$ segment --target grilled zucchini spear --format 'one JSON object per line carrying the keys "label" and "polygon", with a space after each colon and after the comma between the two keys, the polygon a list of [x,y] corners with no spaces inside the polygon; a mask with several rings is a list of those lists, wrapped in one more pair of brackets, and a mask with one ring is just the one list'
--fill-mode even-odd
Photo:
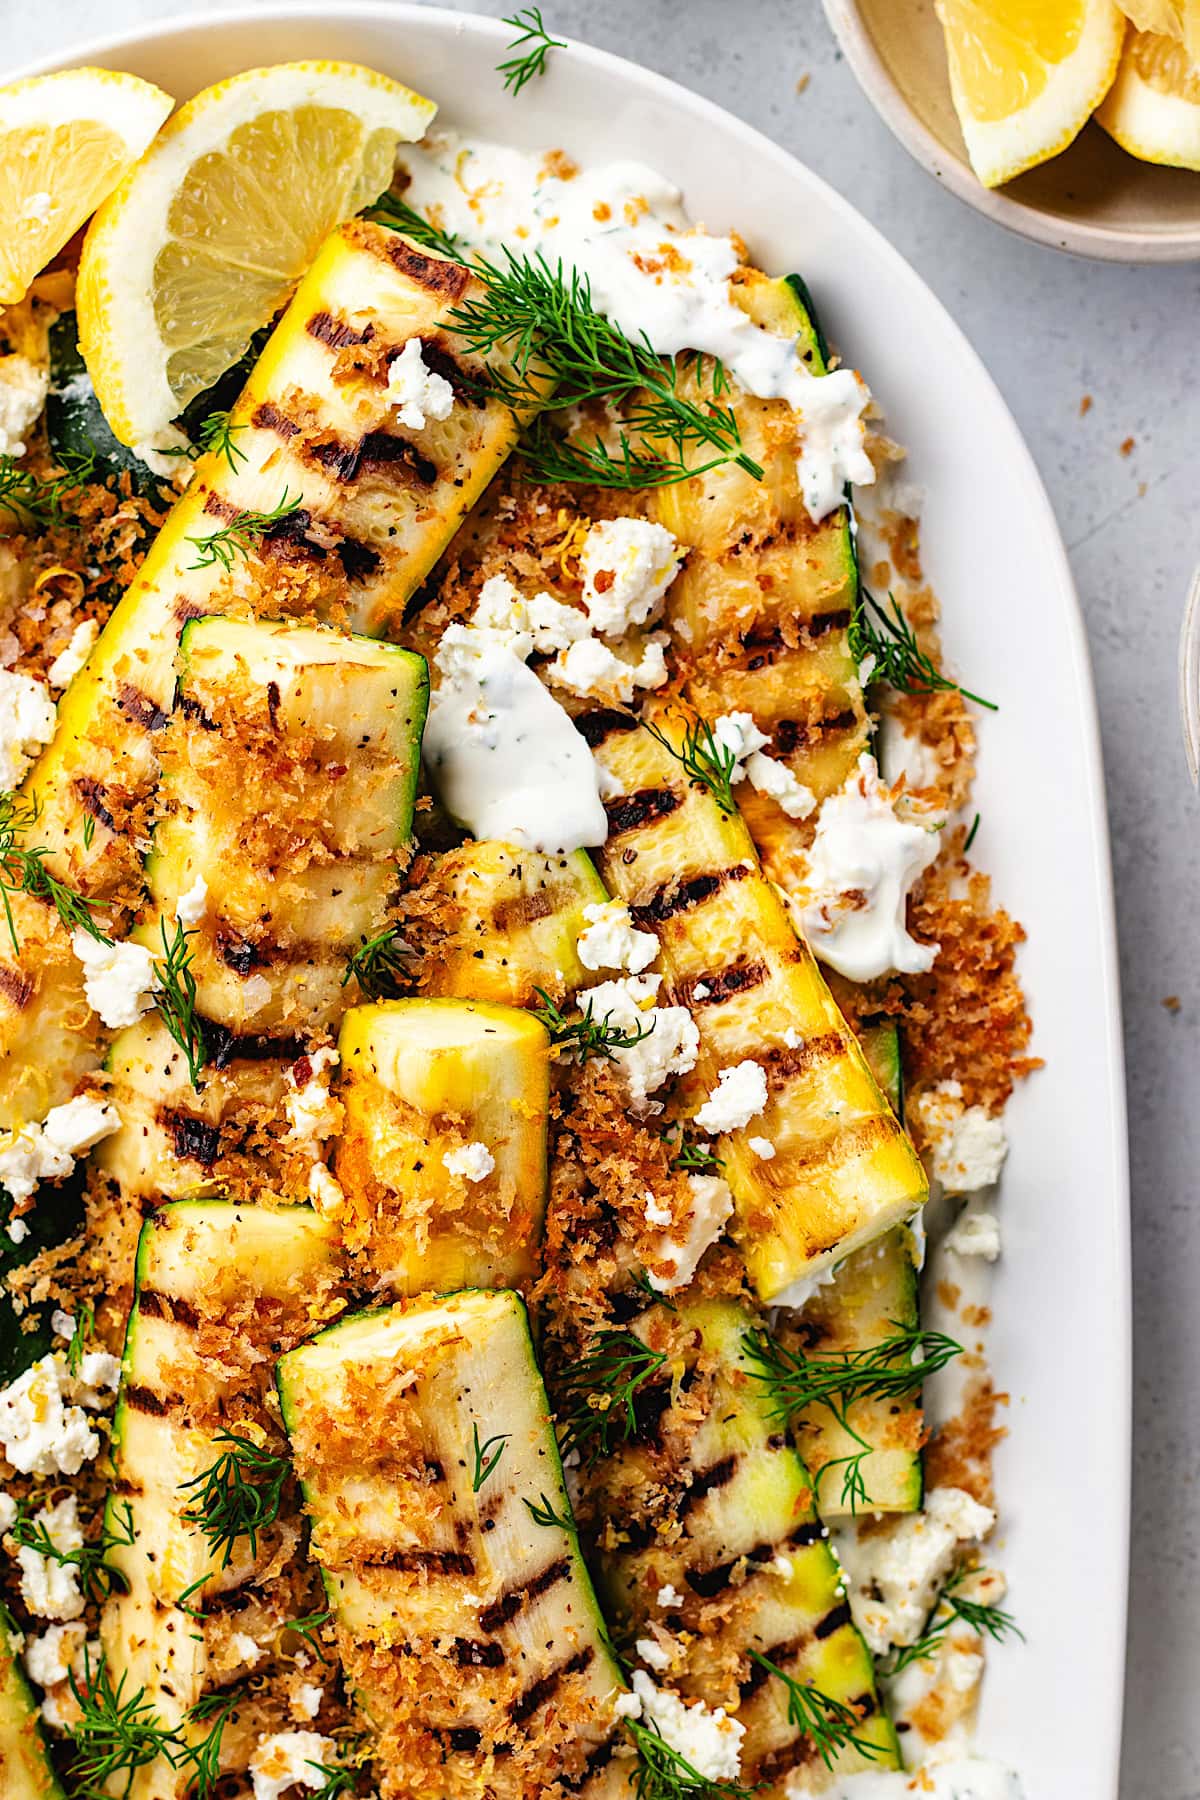
{"label": "grilled zucchini spear", "polygon": [[574,1532],[524,1307],[513,1293],[470,1291],[351,1318],[279,1360],[278,1384],[295,1464],[313,1526],[312,1545],[339,1622],[344,1666],[378,1732],[382,1795],[424,1800],[539,1800],[578,1794],[597,1800],[630,1793],[613,1704],[621,1685]]}
{"label": "grilled zucchini spear", "polygon": [[[578,719],[616,795],[606,801],[610,833],[600,856],[601,871],[612,892],[627,901],[637,926],[657,932],[667,979],[676,1002],[689,1005],[701,1033],[700,1057],[691,1083],[699,1098],[717,1085],[718,1070],[749,1058],[764,1067],[769,1088],[766,1112],[721,1139],[721,1153],[736,1205],[734,1230],[761,1299],[784,1304],[789,1286],[887,1232],[922,1204],[928,1191],[921,1164],[879,1090],[807,947],[796,937],[774,888],[764,877],[744,823],[704,786],[690,782],[679,758],[683,743],[677,721],[664,714],[657,719],[675,753],[625,715],[597,710]],[[764,1161],[748,1145],[750,1135],[769,1139],[776,1155]]]}
{"label": "grilled zucchini spear", "polygon": [[0,1791],[6,1800],[63,1800],[63,1792],[51,1765],[38,1716],[38,1707],[21,1668],[18,1649],[22,1636],[10,1613],[0,1605]]}
{"label": "grilled zucchini spear", "polygon": [[206,910],[189,943],[201,1017],[234,1034],[300,1038],[329,1029],[343,1009],[346,960],[357,944],[379,932],[410,832],[428,681],[423,659],[392,645],[319,627],[211,618],[188,623],[179,648],[178,704],[162,744],[164,818],[156,828],[146,874],[157,915],[143,931],[153,946],[172,935],[176,902],[200,879],[207,889]]}
{"label": "grilled zucchini spear", "polygon": [[[229,1435],[257,1445],[286,1474],[286,1449],[267,1403],[273,1357],[328,1321],[340,1308],[338,1252],[329,1229],[306,1209],[244,1208],[219,1202],[183,1202],[162,1207],[144,1226],[137,1255],[135,1302],[127,1333],[113,1439],[114,1480],[108,1505],[112,1565],[128,1588],[105,1603],[101,1637],[114,1686],[124,1677],[126,1695],[142,1690],[161,1725],[196,1743],[210,1727],[190,1716],[209,1688],[207,1636],[235,1611],[240,1629],[268,1643],[289,1615],[285,1609],[303,1575],[295,1510],[284,1482],[278,1508],[262,1505],[254,1535],[237,1534],[238,1515],[214,1474],[221,1457],[236,1451]],[[162,1757],[133,1773],[127,1800],[172,1800],[189,1792],[189,1771]],[[273,1599],[254,1591],[255,1575],[271,1564]],[[257,1488],[265,1476],[242,1461],[241,1477]],[[229,1746],[247,1741],[244,1731],[229,1731]],[[242,1711],[251,1715],[256,1703],[251,1696]]]}
{"label": "grilled zucchini spear", "polygon": [[[499,401],[480,401],[471,379],[484,365],[460,347],[446,315],[474,288],[469,272],[365,221],[352,221],[327,239],[266,348],[230,418],[230,450],[206,454],[60,707],[56,735],[25,784],[41,805],[36,834],[51,872],[101,901],[137,888],[146,809],[158,779],[157,736],[171,711],[179,633],[188,620],[203,615],[314,614],[374,635],[386,635],[514,443],[521,422]],[[37,1045],[47,1107],[70,1097],[78,1040],[64,1025],[66,1006],[54,972],[69,952],[56,924],[47,947],[31,934],[19,956],[0,949],[0,1061],[5,1087],[27,1085],[28,1045]],[[388,368],[413,337],[421,339],[423,358],[455,386],[456,402],[448,417],[411,434],[399,427],[388,389]],[[88,1017],[77,969],[72,993],[81,1031]]]}
{"label": "grilled zucchini spear", "polygon": [[527,1012],[505,1006],[455,999],[410,999],[354,1008],[344,1018],[339,1041],[345,1121],[336,1152],[336,1173],[346,1201],[338,1216],[345,1242],[370,1271],[371,1288],[403,1294],[528,1283],[538,1272],[537,1246],[545,1204],[550,1040],[545,1027]]}
{"label": "grilled zucchini spear", "polygon": [[799,1459],[782,1436],[743,1342],[753,1321],[741,1307],[726,1301],[702,1301],[644,1313],[633,1330],[664,1359],[637,1393],[640,1433],[587,1476],[602,1520],[601,1585],[617,1616],[643,1638],[660,1623],[675,1645],[665,1680],[688,1696],[725,1709],[744,1725],[741,1783],[769,1796],[782,1795],[792,1770],[823,1771],[814,1738],[789,1716],[789,1680],[805,1691],[816,1714],[841,1721],[832,1734],[829,1766],[844,1774],[860,1769],[900,1767],[894,1733],[877,1697],[871,1656],[850,1619],[839,1566],[812,1503],[811,1485]]}

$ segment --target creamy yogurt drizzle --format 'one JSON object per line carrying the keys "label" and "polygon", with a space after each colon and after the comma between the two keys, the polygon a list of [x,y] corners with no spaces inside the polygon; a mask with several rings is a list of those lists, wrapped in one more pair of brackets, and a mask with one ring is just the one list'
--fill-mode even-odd
{"label": "creamy yogurt drizzle", "polygon": [[660,356],[698,350],[720,358],[730,376],[752,395],[786,401],[801,417],[798,474],[808,511],[818,521],[843,502],[846,483],[868,485],[876,478],[864,444],[862,414],[871,396],[861,378],[849,368],[815,377],[800,356],[796,342],[756,326],[731,298],[729,283],[742,260],[732,239],[689,225],[678,189],[643,163],[622,161],[574,172],[564,160],[435,131],[420,146],[402,147],[401,158],[412,179],[405,198],[418,210],[494,259],[502,259],[504,248],[545,258],[588,277],[593,305],[636,341],[645,338]]}
{"label": "creamy yogurt drizzle", "polygon": [[[1016,1773],[991,1759],[966,1756],[940,1764],[923,1766],[918,1776],[896,1771],[871,1771],[843,1778],[825,1792],[825,1800],[899,1800],[904,1795],[913,1800],[1023,1800],[1023,1792]],[[810,1790],[788,1786],[789,1800]]]}

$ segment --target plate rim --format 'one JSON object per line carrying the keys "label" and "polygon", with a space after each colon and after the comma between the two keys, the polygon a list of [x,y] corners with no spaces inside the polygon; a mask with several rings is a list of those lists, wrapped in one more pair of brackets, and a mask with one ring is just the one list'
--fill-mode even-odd
{"label": "plate rim", "polygon": [[[614,53],[568,37],[563,56],[622,77],[670,105],[737,137],[751,157],[765,158],[818,191],[833,211],[868,239],[899,281],[910,287],[990,391],[1009,454],[1021,468],[1047,546],[1054,553],[1051,574],[1062,599],[1070,663],[1078,699],[1089,832],[1095,854],[1091,882],[1099,930],[1100,967],[1096,970],[1105,1030],[1106,1091],[1102,1097],[1110,1129],[1107,1161],[1113,1179],[1114,1217],[1100,1220],[1097,1227],[1111,1236],[1120,1316],[1108,1319],[1115,1426],[1122,1478],[1116,1530],[1120,1581],[1113,1599],[1118,1634],[1109,1651],[1109,1792],[1117,1800],[1120,1777],[1128,1617],[1132,1463],[1132,1349],[1131,1206],[1126,1074],[1112,854],[1097,693],[1081,605],[1065,544],[1037,463],[1006,401],[978,352],[942,301],[889,239],[842,194],[801,160],[729,110],[671,78]],[[283,0],[283,4],[226,6],[214,11],[196,9],[121,31],[88,37],[32,60],[2,77],[8,82],[200,31],[210,36],[226,27],[306,26],[353,29],[356,20],[373,25],[432,25],[456,35],[472,32],[507,48],[509,28],[498,18],[415,0],[346,0],[334,13],[320,0]]]}
{"label": "plate rim", "polygon": [[1110,262],[1131,266],[1200,262],[1200,228],[1175,228],[1158,232],[1054,219],[999,189],[986,189],[967,165],[947,156],[944,145],[913,110],[887,68],[863,20],[858,0],[821,0],[826,19],[862,91],[898,142],[926,172],[963,204],[1023,239],[1083,260]]}

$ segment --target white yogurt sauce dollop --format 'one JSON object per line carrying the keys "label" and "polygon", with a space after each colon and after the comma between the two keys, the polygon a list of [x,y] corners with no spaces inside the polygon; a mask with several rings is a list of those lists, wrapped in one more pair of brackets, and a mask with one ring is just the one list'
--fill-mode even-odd
{"label": "white yogurt sauce dollop", "polygon": [[858,373],[847,368],[816,377],[802,359],[796,341],[756,326],[731,297],[730,281],[742,261],[733,240],[690,225],[678,189],[644,164],[626,160],[573,172],[558,159],[436,131],[419,146],[403,146],[401,158],[412,179],[406,197],[410,204],[502,265],[505,246],[586,276],[593,305],[636,341],[646,339],[659,356],[697,350],[718,357],[734,380],[753,396],[786,401],[799,416],[798,473],[806,507],[817,521],[842,504],[846,483],[868,485],[876,478],[866,450],[862,416],[871,396]]}

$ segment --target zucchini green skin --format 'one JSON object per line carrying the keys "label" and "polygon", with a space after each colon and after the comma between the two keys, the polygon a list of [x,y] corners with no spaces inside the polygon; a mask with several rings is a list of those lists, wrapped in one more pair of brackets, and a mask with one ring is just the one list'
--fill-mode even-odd
{"label": "zucchini green skin", "polygon": [[[345,1202],[338,1215],[344,1241],[375,1291],[407,1295],[472,1287],[528,1286],[540,1272],[537,1252],[546,1201],[550,1039],[544,1024],[522,1009],[471,1000],[420,998],[352,1008],[343,1019],[339,1040],[344,1126],[338,1138],[335,1167]],[[494,1165],[479,1181],[449,1172],[444,1159],[467,1144],[483,1144]]]}
{"label": "zucchini green skin", "polygon": [[[185,1484],[217,1461],[219,1429],[263,1429],[266,1443],[280,1436],[265,1401],[274,1350],[297,1342],[341,1307],[341,1258],[331,1231],[309,1211],[197,1201],[164,1205],[143,1227],[137,1250],[134,1299],[126,1336],[112,1440],[114,1479],[105,1514],[114,1542],[107,1561],[122,1580],[102,1611],[101,1638],[114,1682],[125,1679],[129,1693],[142,1688],[164,1726],[187,1731],[186,1715],[206,1691],[209,1682],[203,1620],[208,1596],[219,1592],[226,1607],[234,1591],[247,1589],[283,1542],[282,1527],[268,1526],[260,1534],[257,1555],[243,1539],[225,1568],[200,1531],[183,1517],[196,1496]],[[188,1790],[188,1774],[162,1757],[134,1773],[127,1800],[179,1800]]]}
{"label": "zucchini green skin", "polygon": [[[826,1519],[846,1517],[852,1510],[845,1485],[846,1458],[858,1455],[864,1442],[873,1448],[858,1466],[867,1497],[857,1511],[908,1512],[919,1510],[923,1497],[923,1411],[920,1392],[903,1401],[856,1400],[846,1413],[855,1437],[825,1407],[811,1407],[794,1424],[797,1446],[815,1481],[819,1510]],[[904,1224],[839,1265],[829,1286],[820,1288],[798,1316],[778,1322],[777,1334],[784,1344],[802,1345],[809,1352],[852,1353],[867,1350],[903,1329],[916,1330],[919,1324],[919,1279],[913,1230]],[[903,1118],[903,1084],[900,1033],[895,1021],[885,1020],[863,1028],[859,1037],[869,1064],[898,1117]]]}
{"label": "zucchini green skin", "polygon": [[93,458],[97,477],[101,480],[128,474],[135,493],[150,499],[158,499],[164,485],[138,456],[114,436],[97,398],[78,343],[76,314],[73,310],[60,314],[48,330],[50,384],[45,406],[45,419],[49,449],[57,461],[67,466],[74,460]]}
{"label": "zucchini green skin", "polygon": [[8,1610],[0,1605],[0,1792],[6,1800],[64,1800],[64,1791],[55,1774],[41,1728],[38,1705],[23,1672],[18,1653],[11,1647],[22,1635]]}
{"label": "zucchini green skin", "polygon": [[[622,1685],[573,1528],[555,1439],[523,1303],[512,1292],[468,1290],[350,1317],[278,1360],[277,1379],[283,1415],[313,1528],[312,1547],[338,1620],[347,1675],[380,1734],[379,1757],[397,1791],[452,1800],[482,1792],[491,1767],[513,1771],[495,1791],[514,1796],[582,1794],[598,1800],[629,1794],[628,1763],[613,1758],[622,1735],[611,1705]],[[499,1460],[485,1474],[475,1451],[494,1452],[502,1432]],[[557,1517],[535,1520],[528,1508],[548,1506]]]}
{"label": "zucchini green skin", "polygon": [[637,1635],[656,1622],[678,1637],[683,1653],[666,1678],[687,1695],[724,1707],[744,1725],[741,1781],[774,1799],[784,1794],[790,1773],[808,1762],[812,1747],[789,1719],[785,1684],[752,1659],[756,1652],[793,1678],[861,1711],[860,1736],[876,1749],[873,1758],[849,1746],[836,1753],[836,1773],[901,1766],[894,1730],[880,1704],[870,1654],[850,1618],[838,1563],[814,1507],[807,1471],[781,1432],[744,1344],[754,1319],[731,1301],[703,1301],[645,1313],[634,1328],[638,1336],[667,1353],[672,1386],[652,1428],[602,1464],[596,1477],[596,1511],[607,1523],[597,1559],[602,1591],[618,1621]]}

